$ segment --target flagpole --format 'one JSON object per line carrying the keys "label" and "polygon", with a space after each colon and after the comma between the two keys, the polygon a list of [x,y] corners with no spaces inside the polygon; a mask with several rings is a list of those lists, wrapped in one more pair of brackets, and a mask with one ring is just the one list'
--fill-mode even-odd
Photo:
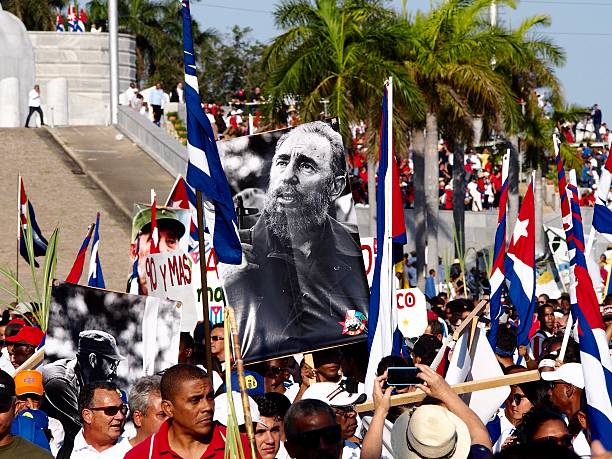
{"label": "flagpole", "polygon": [[392,249],[393,235],[392,227],[393,223],[393,168],[395,157],[394,158],[393,129],[393,77],[388,77],[387,94],[387,153],[388,157],[387,162],[387,180],[385,180],[385,197],[387,208],[391,210],[385,213],[385,227],[387,230],[387,236],[384,242],[386,246],[385,251],[388,257],[388,266],[385,267],[388,271],[387,281],[390,294],[389,304],[393,311],[395,311],[395,281],[393,259]]}
{"label": "flagpole", "polygon": [[[19,258],[20,252],[19,254],[21,231],[21,198],[22,178],[20,174],[18,176],[18,192],[17,201],[18,207],[17,230],[16,258],[16,279],[19,283]],[[19,288],[17,284],[16,289],[16,300],[18,301]]]}
{"label": "flagpole", "polygon": [[[213,371],[211,350],[210,323],[208,297],[207,272],[206,267],[205,240],[204,232],[205,228],[202,191],[196,189],[196,206],[198,225],[198,234],[200,261],[201,293],[202,306],[204,323],[205,350],[206,358],[205,362],[208,374],[212,379],[212,371]],[[229,365],[229,361],[225,364]]]}

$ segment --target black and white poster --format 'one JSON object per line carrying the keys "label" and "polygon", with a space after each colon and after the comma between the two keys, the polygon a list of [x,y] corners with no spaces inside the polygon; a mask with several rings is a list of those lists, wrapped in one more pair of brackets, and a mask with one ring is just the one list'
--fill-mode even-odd
{"label": "black and white poster", "polygon": [[218,143],[223,166],[233,192],[238,214],[240,238],[243,245],[243,261],[240,266],[220,265],[221,278],[224,284],[227,304],[235,308],[244,359],[250,362],[359,341],[367,336],[367,314],[369,292],[359,240],[356,217],[347,177],[345,153],[337,121],[327,122],[318,121],[293,128]]}

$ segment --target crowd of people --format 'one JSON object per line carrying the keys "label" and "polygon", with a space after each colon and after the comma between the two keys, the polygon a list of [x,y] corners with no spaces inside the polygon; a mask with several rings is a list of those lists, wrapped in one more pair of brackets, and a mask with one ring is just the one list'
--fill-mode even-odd
{"label": "crowd of people", "polygon": [[[491,407],[494,415],[484,420],[459,397],[444,378],[453,352],[436,368],[431,366],[446,336],[453,333],[472,312],[477,301],[460,298],[451,300],[444,293],[429,298],[427,327],[423,336],[405,341],[401,355],[388,355],[378,362],[372,393],[365,394],[367,349],[366,342],[314,352],[310,366],[302,355],[278,358],[246,366],[245,372],[256,454],[260,458],[330,459],[351,458],[481,458],[610,457],[598,442],[591,442],[583,373],[577,343],[570,337],[564,356],[559,355],[570,312],[569,295],[555,299],[540,294],[529,343],[517,343],[517,311],[509,304],[504,306],[494,349],[496,363],[506,375],[538,369],[541,380],[511,386],[509,395],[501,407]],[[0,323],[0,458],[124,458],[223,458],[230,415],[225,383],[227,371],[232,381],[232,393],[242,448],[250,457],[244,409],[239,395],[236,361],[226,361],[224,323],[215,324],[210,331],[213,372],[208,374],[201,364],[205,353],[203,328],[200,324],[193,333],[181,333],[178,363],[154,375],[139,378],[129,387],[119,387],[114,381],[118,352],[110,334],[81,335],[75,363],[59,361],[34,369],[22,369],[22,365],[34,356],[45,334],[37,327],[31,304],[19,303],[3,313]],[[388,368],[417,368],[417,385],[388,386]],[[391,407],[391,395],[413,392],[419,388],[428,396],[422,403]],[[602,314],[612,344],[612,294],[603,301]],[[491,320],[486,311],[477,315],[478,325],[485,332]],[[357,413],[358,406],[368,399],[373,400],[374,411]]]}
{"label": "crowd of people", "polygon": [[[576,123],[567,121],[557,123],[556,131],[575,151],[576,156],[582,163],[577,179],[581,190],[580,206],[593,206],[601,172],[609,153],[610,131],[606,123],[602,121],[602,114],[598,106],[594,104],[591,114]],[[498,207],[502,183],[502,154],[491,146],[477,149],[468,149],[464,155],[464,167],[465,187],[464,200],[465,210],[482,211]],[[356,203],[364,204],[368,203],[368,163],[367,130],[365,124],[352,125],[352,143],[349,156],[353,196]],[[454,189],[453,174],[454,156],[444,139],[438,142],[438,185],[439,208],[445,210],[452,210]],[[414,208],[414,167],[413,158],[414,152],[410,150],[407,158],[398,158],[398,170],[404,208]],[[544,116],[550,116],[551,105],[543,98],[539,97]]]}

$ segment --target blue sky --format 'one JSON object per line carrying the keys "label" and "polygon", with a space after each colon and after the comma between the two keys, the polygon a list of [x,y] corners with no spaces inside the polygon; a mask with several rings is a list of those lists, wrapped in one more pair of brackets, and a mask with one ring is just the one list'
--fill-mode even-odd
{"label": "blue sky", "polygon": [[[551,17],[552,25],[541,32],[549,36],[566,51],[567,59],[565,66],[556,70],[563,85],[565,98],[569,102],[589,106],[598,103],[603,111],[604,120],[612,118],[607,116],[612,108],[612,89],[608,83],[611,79],[607,76],[610,72],[612,64],[610,53],[612,45],[612,34],[608,25],[612,19],[612,0],[525,0],[517,2],[518,6],[514,11],[505,7],[500,10],[500,20],[510,24],[518,24],[527,16],[544,13]],[[271,13],[278,0],[208,0],[192,1],[192,15],[203,28],[213,27],[221,32],[228,32],[233,25],[253,28],[252,37],[265,42],[274,37],[279,31],[275,26]],[[418,10],[427,11],[430,7],[430,3],[437,4],[436,0],[407,0],[409,13]],[[392,0],[391,4],[398,9],[402,8],[400,0]]]}

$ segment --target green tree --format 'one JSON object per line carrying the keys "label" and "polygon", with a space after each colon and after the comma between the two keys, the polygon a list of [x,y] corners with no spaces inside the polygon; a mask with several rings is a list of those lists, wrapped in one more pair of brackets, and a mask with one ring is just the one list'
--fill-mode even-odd
{"label": "green tree", "polygon": [[[495,114],[501,124],[501,113],[508,123],[517,123],[518,109],[513,92],[505,79],[496,72],[492,63],[493,58],[518,59],[523,51],[517,44],[514,36],[501,28],[491,27],[485,18],[492,0],[447,0],[428,13],[417,13],[412,22],[412,32],[414,36],[405,64],[420,90],[425,101],[424,109],[426,134],[423,151],[416,150],[415,154],[424,156],[422,161],[424,169],[424,189],[415,190],[415,203],[425,201],[426,231],[417,228],[417,234],[427,234],[428,268],[437,270],[439,253],[437,240],[439,215],[438,190],[438,140],[441,129],[459,141],[471,143],[472,120],[475,115],[486,112]],[[416,255],[419,260],[424,259],[424,244],[416,244],[421,253]],[[416,193],[424,193],[425,199],[417,199]],[[463,230],[462,223],[459,228],[461,238]]]}
{"label": "green tree", "polygon": [[56,11],[67,5],[67,0],[0,0],[0,4],[4,10],[11,12],[23,22],[27,30],[34,31],[49,31],[54,30],[56,15]]}
{"label": "green tree", "polygon": [[247,93],[256,87],[262,86],[266,78],[261,65],[262,54],[265,47],[261,42],[252,40],[249,36],[251,29],[234,26],[229,35],[209,42],[207,46],[202,46],[199,58],[202,62],[202,72],[203,76],[200,80],[201,93],[209,100],[228,102],[242,87]]}
{"label": "green tree", "polygon": [[[343,135],[348,140],[350,122],[367,121],[370,126],[379,126],[383,83],[388,76],[394,77],[394,112],[395,132],[399,136],[405,133],[407,123],[413,113],[420,113],[419,95],[406,69],[397,58],[407,36],[405,25],[394,12],[384,7],[383,1],[347,0],[285,0],[280,3],[274,13],[277,26],[284,30],[264,52],[263,62],[269,76],[266,87],[271,97],[272,113],[283,118],[285,111],[285,97],[290,96],[298,98],[300,116],[303,121],[315,120],[323,110],[322,100],[329,100],[329,115],[338,117]],[[377,135],[369,135],[372,142]]]}

